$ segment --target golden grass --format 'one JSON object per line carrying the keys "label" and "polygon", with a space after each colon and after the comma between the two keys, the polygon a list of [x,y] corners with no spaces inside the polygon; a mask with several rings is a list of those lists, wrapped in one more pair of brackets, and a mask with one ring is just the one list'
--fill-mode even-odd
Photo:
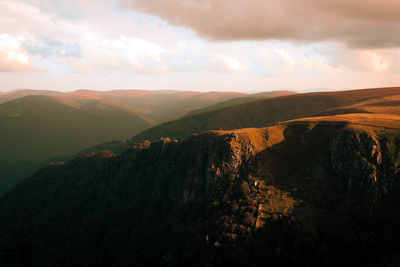
{"label": "golden grass", "polygon": [[287,127],[285,125],[281,125],[277,126],[260,128],[246,128],[234,130],[225,130],[227,131],[220,130],[210,131],[219,135],[226,135],[236,133],[238,137],[242,143],[253,144],[255,151],[253,152],[258,152],[270,147],[281,142],[285,139],[284,135],[284,131]]}
{"label": "golden grass", "polygon": [[333,123],[348,123],[354,126],[358,126],[375,127],[379,127],[396,130],[400,130],[400,116],[396,115],[382,114],[376,114],[358,113],[356,114],[347,114],[331,116],[315,117],[298,119],[294,120],[290,120],[282,123],[283,124],[310,123],[326,124]]}
{"label": "golden grass", "polygon": [[291,125],[304,124],[311,130],[317,125],[326,124],[346,124],[346,127],[359,132],[367,133],[374,139],[379,133],[386,132],[400,132],[400,116],[384,114],[358,114],[348,114],[340,115],[305,118],[281,122],[280,125],[270,127],[258,128],[246,128],[234,130],[215,130],[210,132],[220,135],[237,134],[239,143],[235,140],[233,146],[239,148],[243,144],[253,144],[255,154],[256,153],[271,147],[285,140],[284,132],[287,127]]}
{"label": "golden grass", "polygon": [[387,114],[396,115],[400,115],[400,94],[395,95],[386,95],[388,96],[383,95],[379,97],[374,98],[365,100],[358,103],[341,107],[343,109],[353,109],[365,112],[366,113]]}
{"label": "golden grass", "polygon": [[267,147],[271,147],[281,142],[285,139],[284,135],[284,131],[286,128],[286,126],[282,125],[280,125],[278,126],[269,127],[268,130],[268,134]]}

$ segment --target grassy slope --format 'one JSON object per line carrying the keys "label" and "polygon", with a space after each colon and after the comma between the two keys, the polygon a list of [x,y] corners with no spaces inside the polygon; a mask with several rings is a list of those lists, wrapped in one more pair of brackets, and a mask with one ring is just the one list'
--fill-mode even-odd
{"label": "grassy slope", "polygon": [[11,101],[0,105],[0,144],[3,153],[0,155],[0,159],[11,161],[14,160],[40,160],[56,156],[73,154],[87,147],[100,143],[117,139],[124,139],[131,136],[132,132],[137,132],[144,128],[150,127],[150,123],[146,121],[136,114],[129,110],[125,110],[106,105],[88,107],[83,109],[77,109],[63,104],[49,97],[41,96],[29,96],[20,99]]}
{"label": "grassy slope", "polygon": [[225,108],[243,104],[251,102],[258,100],[275,97],[291,95],[296,94],[296,93],[288,91],[273,91],[271,92],[265,92],[253,94],[249,96],[236,98],[212,105],[208,106],[204,108],[198,109],[189,112],[184,116],[190,116],[203,113],[217,110]]}
{"label": "grassy slope", "polygon": [[[400,95],[400,88],[380,88],[378,89],[369,89],[339,92],[319,93],[312,93],[293,95],[255,101],[250,103],[226,108],[209,112],[186,117],[175,121],[169,122],[147,130],[134,137],[132,141],[138,141],[144,139],[155,140],[161,137],[171,137],[179,139],[185,139],[189,137],[194,133],[198,133],[206,130],[217,129],[228,129],[254,127],[260,127],[272,125],[277,122],[307,117],[311,117],[325,115],[331,115],[357,113],[365,113],[377,111],[378,106],[380,113],[396,114],[400,110],[399,106],[394,104],[386,106],[388,99],[395,99]],[[392,103],[397,103],[392,100]]]}
{"label": "grassy slope", "polygon": [[293,124],[337,124],[346,123],[350,124],[354,126],[363,127],[382,127],[382,128],[398,130],[400,129],[400,116],[398,115],[380,114],[361,113],[357,114],[345,114],[330,116],[315,117],[299,119],[295,120],[291,120],[281,123],[282,125]]}

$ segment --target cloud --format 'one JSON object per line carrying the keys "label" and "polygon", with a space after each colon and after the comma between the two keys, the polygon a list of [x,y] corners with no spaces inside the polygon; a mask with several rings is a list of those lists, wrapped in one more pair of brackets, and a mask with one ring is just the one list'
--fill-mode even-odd
{"label": "cloud", "polygon": [[328,59],[324,53],[327,48],[324,44],[302,46],[300,47],[276,42],[274,43],[257,49],[253,47],[251,57],[250,55],[251,72],[267,77],[284,77],[286,78],[294,76],[306,78],[305,74],[324,77],[338,74],[342,72],[344,68],[343,65],[333,65]]}
{"label": "cloud", "polygon": [[51,40],[59,40],[65,42],[72,42],[80,38],[81,36],[93,34],[93,32],[78,21],[73,19],[68,19],[55,15],[55,13],[47,13],[37,6],[17,0],[9,1],[0,0],[0,33],[7,33],[16,36],[23,36],[27,39],[35,39],[35,41],[40,41],[45,42],[44,39]]}
{"label": "cloud", "polygon": [[59,60],[66,63],[73,68],[74,71],[80,73],[86,73],[95,72],[95,69],[91,66],[89,65],[87,61],[80,58],[70,57],[59,56],[58,59]]}
{"label": "cloud", "polygon": [[161,59],[161,55],[165,50],[160,46],[142,39],[127,37],[122,35],[118,38],[114,39],[87,37],[84,38],[79,42],[83,50],[81,58],[72,56],[64,55],[59,56],[58,59],[72,66],[76,72],[114,71],[130,71],[138,73],[163,73],[168,71],[163,60]]}
{"label": "cloud", "polygon": [[31,38],[30,40],[26,40],[22,43],[22,47],[32,55],[39,55],[43,57],[55,56],[76,57],[82,57],[82,48],[78,42],[63,42],[59,40],[55,40],[45,37],[39,39],[35,38]]}
{"label": "cloud", "polygon": [[0,34],[0,72],[16,72],[43,71],[43,69],[34,66],[31,56],[20,46],[24,38],[20,37],[16,38],[7,34]]}
{"label": "cloud", "polygon": [[386,48],[364,49],[349,49],[343,46],[343,44],[328,44],[320,48],[319,53],[326,59],[327,63],[333,67],[342,69],[348,71],[356,71],[382,73],[400,73],[400,48]]}
{"label": "cloud", "polygon": [[400,37],[399,33],[400,21],[400,1],[388,0],[377,1],[373,0],[279,0],[185,0],[125,0],[121,5],[139,12],[148,13],[159,17],[174,25],[191,28],[200,35],[209,39],[226,41],[233,40],[262,40],[266,39],[298,41],[303,42],[340,41],[351,47],[362,48],[372,48],[395,47],[400,46]]}
{"label": "cloud", "polygon": [[242,64],[238,58],[229,55],[219,54],[215,54],[217,55],[210,56],[210,58],[207,66],[206,67],[210,70],[217,72],[224,72],[228,73],[245,71],[245,67]]}
{"label": "cloud", "polygon": [[55,16],[62,18],[71,19],[75,20],[83,18],[84,12],[78,8],[81,3],[82,5],[82,1],[76,0],[63,1],[45,0],[25,0],[26,3],[37,6],[41,11],[45,13],[52,14]]}

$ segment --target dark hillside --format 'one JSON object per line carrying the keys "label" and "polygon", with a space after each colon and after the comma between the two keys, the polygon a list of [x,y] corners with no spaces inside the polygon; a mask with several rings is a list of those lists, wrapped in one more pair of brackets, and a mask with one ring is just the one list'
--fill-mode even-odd
{"label": "dark hillside", "polygon": [[28,96],[19,99],[4,103],[0,105],[0,141],[1,151],[0,160],[8,161],[23,160],[42,160],[50,157],[73,154],[87,147],[100,143],[117,139],[125,139],[133,133],[150,126],[148,122],[129,110],[123,110],[115,108],[111,106],[95,106],[84,109],[77,109],[60,103],[52,98],[45,96]]}

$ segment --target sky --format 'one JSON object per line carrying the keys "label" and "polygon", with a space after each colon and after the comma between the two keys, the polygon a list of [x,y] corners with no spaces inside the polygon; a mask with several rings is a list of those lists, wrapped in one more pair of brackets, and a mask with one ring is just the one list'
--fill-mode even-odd
{"label": "sky", "polygon": [[231,91],[252,92],[278,90],[292,90],[300,92],[396,86],[400,85],[400,1],[394,0],[162,0],[0,0],[0,92],[21,88],[69,91],[81,89],[105,90],[118,89],[163,89],[209,91]]}

